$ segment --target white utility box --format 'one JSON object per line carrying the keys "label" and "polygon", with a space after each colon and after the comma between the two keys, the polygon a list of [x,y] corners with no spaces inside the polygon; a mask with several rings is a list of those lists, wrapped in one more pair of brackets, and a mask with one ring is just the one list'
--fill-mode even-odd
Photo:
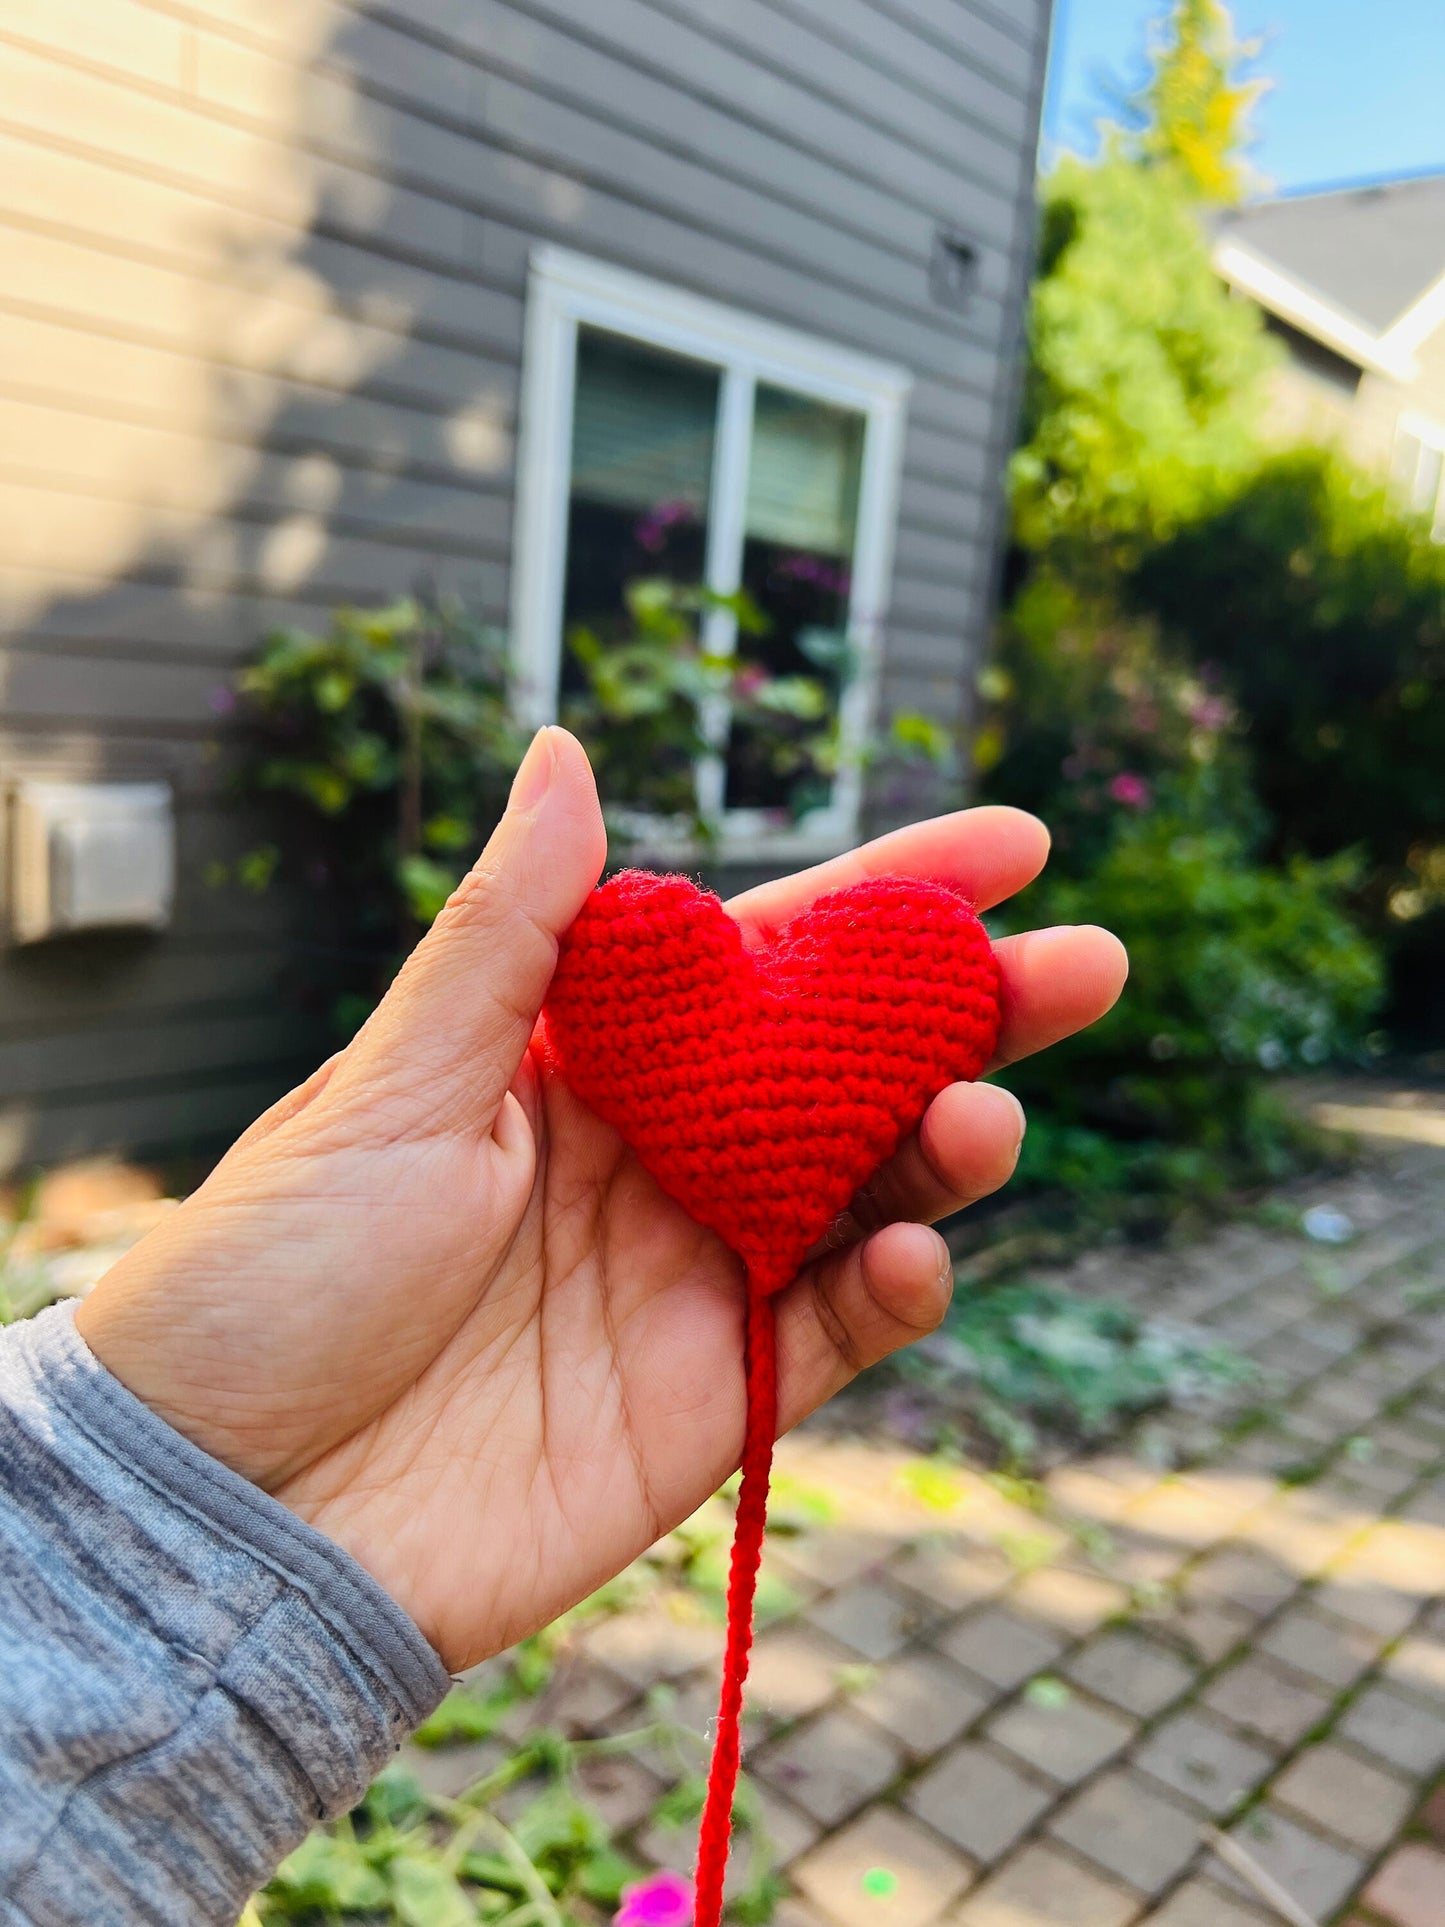
{"label": "white utility box", "polygon": [[171,790],[166,782],[80,782],[21,779],[12,789],[10,921],[13,940],[23,944],[73,932],[126,927],[161,928],[170,922],[175,880],[175,833]]}

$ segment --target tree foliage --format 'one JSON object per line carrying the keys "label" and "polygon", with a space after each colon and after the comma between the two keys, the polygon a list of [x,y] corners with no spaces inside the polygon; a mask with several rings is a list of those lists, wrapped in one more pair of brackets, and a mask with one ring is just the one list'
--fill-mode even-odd
{"label": "tree foliage", "polygon": [[1016,537],[1028,550],[1072,551],[1076,565],[1108,565],[1169,534],[1208,505],[1247,471],[1256,456],[1261,384],[1275,356],[1256,309],[1232,299],[1213,271],[1194,201],[1181,190],[1176,169],[1144,167],[1117,144],[1094,165],[1067,156],[1043,184],[1040,262],[1029,315],[1029,357],[1022,436],[1011,473]]}
{"label": "tree foliage", "polygon": [[1137,123],[1130,150],[1148,164],[1170,168],[1189,193],[1208,203],[1229,204],[1239,201],[1253,181],[1243,155],[1251,140],[1250,118],[1266,84],[1242,72],[1259,54],[1259,42],[1238,40],[1229,10],[1218,0],[1176,0],[1171,13],[1155,32],[1150,78],[1133,101]]}

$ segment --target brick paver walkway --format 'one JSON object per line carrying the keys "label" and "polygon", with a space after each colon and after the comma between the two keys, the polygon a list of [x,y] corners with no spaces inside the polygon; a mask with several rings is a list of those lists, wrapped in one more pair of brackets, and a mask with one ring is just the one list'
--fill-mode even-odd
{"label": "brick paver walkway", "polygon": [[[775,1613],[756,1646],[746,1762],[785,1886],[780,1927],[1257,1927],[1282,1920],[1445,1927],[1445,1228],[1445,1102],[1374,1094],[1373,1152],[1361,1171],[1297,1195],[1347,1212],[1359,1235],[1336,1249],[1242,1223],[1183,1253],[1097,1254],[1074,1269],[1073,1282],[1204,1327],[1254,1357],[1268,1376],[1234,1413],[1146,1423],[1131,1444],[1056,1467],[1035,1499],[967,1470],[919,1477],[917,1459],[893,1445],[806,1428],[783,1443],[765,1587]],[[577,1731],[624,1731],[663,1711],[704,1735],[715,1689],[720,1633],[692,1590],[667,1585],[664,1578],[637,1608],[589,1624],[529,1720]],[[588,1792],[637,1858],[686,1867],[692,1836],[652,1817],[677,1764],[651,1751],[596,1761]],[[411,1756],[428,1783],[452,1791],[498,1756],[498,1742]],[[1210,1827],[1245,1851],[1250,1877],[1212,1847]]]}

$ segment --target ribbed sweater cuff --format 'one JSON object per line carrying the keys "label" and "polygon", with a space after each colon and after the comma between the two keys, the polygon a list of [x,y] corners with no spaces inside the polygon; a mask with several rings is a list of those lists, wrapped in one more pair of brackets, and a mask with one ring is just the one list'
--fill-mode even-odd
{"label": "ribbed sweater cuff", "polygon": [[67,1305],[0,1333],[0,1611],[15,1658],[0,1671],[0,1922],[36,1927],[119,1927],[125,1922],[230,1927],[249,1893],[318,1819],[344,1811],[448,1688],[447,1672],[408,1616],[349,1555],[166,1425],[103,1367],[80,1338]]}

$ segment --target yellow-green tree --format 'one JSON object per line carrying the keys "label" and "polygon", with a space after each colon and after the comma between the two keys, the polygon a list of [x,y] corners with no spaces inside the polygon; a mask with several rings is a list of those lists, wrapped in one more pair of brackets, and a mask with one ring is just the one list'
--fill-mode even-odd
{"label": "yellow-green tree", "polygon": [[1255,462],[1261,379],[1274,357],[1256,309],[1233,299],[1213,271],[1196,202],[1181,189],[1176,171],[1127,158],[1116,139],[1112,151],[1093,164],[1067,156],[1043,184],[1040,260],[1029,315],[1029,362],[1020,445],[1011,465],[1015,536],[1022,546],[1094,571],[1127,564],[1142,546],[1166,536],[1239,480]]}
{"label": "yellow-green tree", "polygon": [[1218,0],[1176,0],[1171,13],[1157,25],[1151,52],[1152,75],[1133,103],[1137,123],[1130,146],[1144,162],[1174,168],[1186,189],[1201,200],[1222,204],[1237,202],[1251,184],[1251,172],[1242,157],[1251,140],[1250,116],[1267,83],[1243,73],[1259,52],[1259,42],[1238,39],[1229,10]]}
{"label": "yellow-green tree", "polygon": [[1090,162],[1067,154],[1042,183],[1039,259],[1029,315],[1029,363],[1021,435],[1012,470],[1015,536],[1022,546],[1094,572],[1112,570],[1208,507],[1255,465],[1262,380],[1274,357],[1257,309],[1230,296],[1210,265],[1207,208],[1236,198],[1245,183],[1249,115],[1262,83],[1240,77],[1256,48],[1239,40],[1222,0],[1176,0],[1151,40],[1151,77],[1131,102],[1131,126],[1106,128],[1102,154]]}

